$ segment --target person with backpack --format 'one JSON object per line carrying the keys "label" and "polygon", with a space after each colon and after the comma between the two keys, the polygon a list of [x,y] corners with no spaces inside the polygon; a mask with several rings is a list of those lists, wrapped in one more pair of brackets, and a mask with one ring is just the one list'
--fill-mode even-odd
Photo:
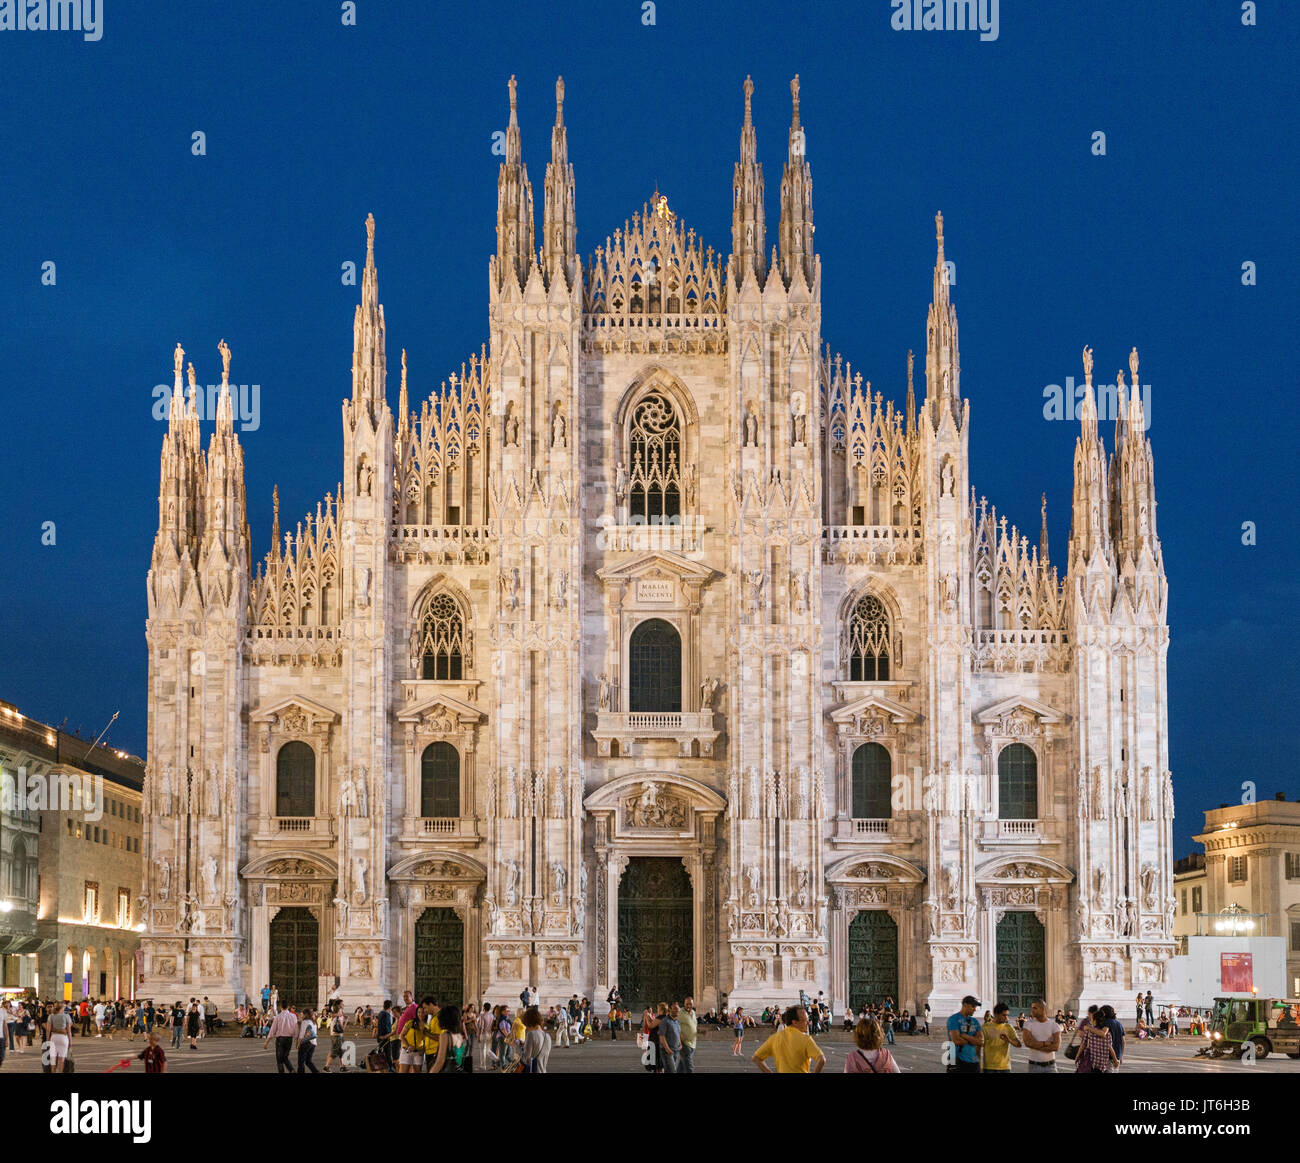
{"label": "person with backpack", "polygon": [[856,1048],[845,1057],[844,1073],[902,1073],[900,1068],[888,1049],[883,1047],[883,1034],[879,1023],[873,1019],[867,1019],[858,1022],[854,1029]]}
{"label": "person with backpack", "polygon": [[458,1007],[449,1005],[442,1007],[438,1014],[438,1024],[441,1028],[437,1043],[436,1057],[430,1069],[429,1073],[473,1073],[473,1057],[470,1042],[463,1031],[462,1015]]}

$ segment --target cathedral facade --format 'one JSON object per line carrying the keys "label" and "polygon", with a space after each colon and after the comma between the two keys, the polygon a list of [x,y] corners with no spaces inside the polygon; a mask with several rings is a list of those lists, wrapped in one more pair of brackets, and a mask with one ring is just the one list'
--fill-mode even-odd
{"label": "cathedral facade", "polygon": [[770,247],[747,80],[729,255],[705,246],[659,195],[581,261],[559,83],[539,239],[512,82],[489,281],[488,342],[437,389],[412,406],[403,351],[397,411],[391,411],[372,219],[355,328],[351,392],[342,405],[342,484],[292,529],[282,530],[276,499],[271,550],[254,571],[224,340],[222,390],[207,451],[179,345],[161,466],[159,525],[148,582],[149,720],[142,996],[241,999],[271,984],[282,999],[315,1002],[337,981],[348,1004],[376,1003],[409,987],[445,1000],[511,999],[532,983],[546,1002],[618,989],[636,1004],[693,994],[699,1006],[756,1005],[823,989],[838,1007],[884,998],[949,1013],[967,992],[1022,1008],[1124,1001],[1140,987],[1167,998],[1173,903],[1166,697],[1167,595],[1134,349],[1110,456],[1101,442],[1088,348],[1065,578],[1049,560],[1046,521],[1037,547],[979,498],[969,479],[970,400],[964,396],[941,215],[918,404],[910,352],[905,403],[896,407],[823,343],[808,156],[795,79],[776,238]]}

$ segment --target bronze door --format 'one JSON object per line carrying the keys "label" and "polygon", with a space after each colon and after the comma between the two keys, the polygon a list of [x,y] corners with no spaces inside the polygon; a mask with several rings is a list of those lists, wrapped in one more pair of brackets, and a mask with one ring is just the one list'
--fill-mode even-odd
{"label": "bronze door", "polygon": [[866,910],[858,913],[849,926],[848,938],[849,952],[849,1007],[856,1012],[866,1004],[879,1005],[888,996],[898,1005],[898,938],[897,925],[886,910]]}
{"label": "bronze door", "polygon": [[304,1006],[315,1007],[319,1001],[319,924],[309,909],[298,907],[281,908],[270,924],[270,984],[277,990],[281,1008],[291,1003],[300,1008]]}
{"label": "bronze door", "polygon": [[1033,1002],[1046,999],[1045,962],[1045,930],[1032,911],[1010,911],[998,922],[996,932],[997,1001],[1006,1003],[1013,1013],[1029,1010]]}
{"label": "bronze door", "polygon": [[663,1002],[680,1001],[693,992],[693,899],[689,877],[680,858],[662,857],[632,857],[619,886],[618,911],[618,987],[624,1002],[637,1009]]}
{"label": "bronze door", "polygon": [[415,926],[415,997],[419,1000],[432,995],[440,1005],[461,1005],[467,1000],[464,996],[464,925],[452,908],[429,908],[422,913]]}

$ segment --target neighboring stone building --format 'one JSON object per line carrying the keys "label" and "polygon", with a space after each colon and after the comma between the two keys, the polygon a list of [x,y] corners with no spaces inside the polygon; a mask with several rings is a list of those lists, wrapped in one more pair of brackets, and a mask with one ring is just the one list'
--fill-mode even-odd
{"label": "neighboring stone building", "polygon": [[884,996],[947,1013],[964,993],[1079,1007],[1164,981],[1174,922],[1166,697],[1167,594],[1140,393],[1108,385],[1118,418],[1113,455],[1101,443],[1088,349],[1065,583],[1049,561],[1046,519],[1036,548],[977,494],[969,478],[970,399],[964,397],[941,215],[918,406],[909,354],[905,404],[888,402],[821,341],[821,259],[814,249],[810,171],[796,83],[775,243],[769,250],[747,81],[729,256],[706,247],[659,195],[581,263],[560,85],[538,238],[512,83],[488,292],[488,344],[412,409],[404,352],[396,415],[390,409],[372,218],[355,324],[351,396],[343,403],[343,483],[288,533],[275,506],[270,552],[254,574],[226,345],[215,430],[204,453],[192,362],[188,407],[178,344],[148,592],[150,746],[146,993],[203,992],[225,1003],[273,983],[285,999],[316,1000],[322,978],[338,976],[348,1002],[377,1002],[407,987],[445,999],[512,998],[533,982],[546,1002],[618,986],[630,1002],[682,996],[752,1005],[823,988],[838,1006]]}
{"label": "neighboring stone building", "polygon": [[144,766],[141,759],[16,714],[6,715],[0,704],[0,769],[21,787],[35,842],[28,844],[29,865],[26,882],[33,906],[37,979],[21,983],[38,985],[43,997],[133,996],[140,929],[136,900],[142,887],[141,806]]}
{"label": "neighboring stone building", "polygon": [[31,809],[17,795],[27,742],[44,735],[46,728],[27,719],[11,704],[0,702],[0,989],[34,988],[38,979],[37,955],[43,943],[37,934],[40,821],[39,812]]}
{"label": "neighboring stone building", "polygon": [[1174,870],[1174,891],[1177,902],[1177,910],[1173,932],[1178,954],[1187,954],[1187,938],[1202,935],[1198,916],[1204,913],[1206,876],[1205,857],[1204,853],[1195,853],[1177,861]]}
{"label": "neighboring stone building", "polygon": [[1205,812],[1205,829],[1193,839],[1205,846],[1204,912],[1212,916],[1233,909],[1258,918],[1263,930],[1252,935],[1284,938],[1286,942],[1286,981],[1292,997],[1300,997],[1300,802],[1287,801],[1281,792],[1274,799],[1222,807]]}

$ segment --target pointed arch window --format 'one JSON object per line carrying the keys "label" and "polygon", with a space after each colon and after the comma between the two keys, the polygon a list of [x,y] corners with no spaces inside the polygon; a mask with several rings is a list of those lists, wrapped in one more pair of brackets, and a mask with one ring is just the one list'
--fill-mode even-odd
{"label": "pointed arch window", "polygon": [[1038,819],[1038,784],[1037,759],[1033,750],[1022,743],[1011,743],[1001,750],[998,759],[999,797],[999,819]]}
{"label": "pointed arch window", "polygon": [[896,654],[891,623],[883,604],[876,595],[868,594],[860,598],[853,609],[847,630],[850,681],[888,681],[891,677],[891,664]]}
{"label": "pointed arch window", "polygon": [[432,598],[424,615],[421,626],[419,653],[422,660],[422,678],[438,680],[459,680],[463,677],[464,643],[464,626],[460,608],[449,594],[438,594]]}
{"label": "pointed arch window", "polygon": [[632,414],[629,432],[629,518],[632,523],[663,523],[681,515],[681,465],[683,438],[681,419],[671,400],[661,392],[651,392],[637,404]]}

